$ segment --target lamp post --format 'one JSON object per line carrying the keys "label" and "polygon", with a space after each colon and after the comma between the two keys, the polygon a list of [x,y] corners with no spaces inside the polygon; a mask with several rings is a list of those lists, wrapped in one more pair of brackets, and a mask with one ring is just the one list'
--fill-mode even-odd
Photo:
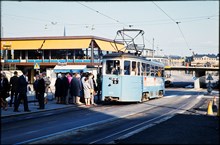
{"label": "lamp post", "polygon": [[100,65],[102,57],[103,56],[99,56],[98,61],[98,73],[100,74],[101,73],[100,69]]}

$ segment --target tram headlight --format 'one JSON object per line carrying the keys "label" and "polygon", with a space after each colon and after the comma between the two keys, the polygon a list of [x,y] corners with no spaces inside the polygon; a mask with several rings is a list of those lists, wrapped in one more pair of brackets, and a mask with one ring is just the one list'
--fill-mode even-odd
{"label": "tram headlight", "polygon": [[119,82],[118,78],[116,78],[116,84],[120,83]]}
{"label": "tram headlight", "polygon": [[113,83],[114,84],[118,84],[118,78],[114,78],[112,79]]}

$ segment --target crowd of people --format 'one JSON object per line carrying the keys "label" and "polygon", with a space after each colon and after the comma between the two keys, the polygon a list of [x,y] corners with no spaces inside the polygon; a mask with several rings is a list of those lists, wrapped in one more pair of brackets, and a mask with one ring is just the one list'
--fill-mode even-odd
{"label": "crowd of people", "polygon": [[[18,77],[18,72],[16,71],[14,72],[14,76],[10,78],[10,81],[8,81],[8,77],[7,79],[5,72],[1,72],[1,80],[0,91],[1,103],[1,107],[5,110],[7,110],[8,104],[8,100],[6,99],[10,98],[10,100],[9,104],[11,108],[14,101],[14,112],[19,112],[18,108],[22,100],[24,107],[24,111],[26,112],[30,112],[28,105],[27,91],[28,89],[28,72],[25,68],[22,72],[23,73],[22,75]],[[9,93],[10,92],[12,93]]]}
{"label": "crowd of people", "polygon": [[[87,73],[78,74],[80,73],[59,73],[57,76],[57,78],[55,84],[55,95],[58,104],[67,104],[72,103],[78,105],[80,105],[85,104],[86,106],[95,105],[96,105],[95,99],[94,96],[97,95],[98,102],[100,99],[100,92],[101,86],[100,82],[102,82],[98,79],[100,79],[99,75],[97,76],[97,80],[94,79],[94,75],[91,73],[85,72]],[[72,102],[69,101],[72,100]]]}
{"label": "crowd of people", "polygon": [[[56,104],[72,104],[89,106],[92,105],[96,106],[97,102],[101,100],[100,96],[101,86],[101,78],[98,73],[96,81],[93,74],[88,72],[84,73],[68,73],[58,73],[57,78],[55,82],[55,91],[54,95],[56,99]],[[23,103],[25,112],[29,112],[31,111],[28,106],[28,101],[27,94],[29,86],[28,85],[28,71],[24,69],[21,76],[18,76],[18,72],[14,70],[14,76],[8,80],[5,73],[1,71],[1,83],[0,87],[1,107],[3,110],[7,110],[8,104],[11,108],[14,103],[14,112],[20,112],[18,109],[21,102]],[[34,79],[33,88],[35,92],[35,98],[37,99],[39,107],[36,109],[45,109],[45,104],[47,104],[47,95],[50,88],[51,83],[50,78],[46,76],[46,72],[42,72],[35,75]],[[96,96],[99,98],[95,99],[95,97]]]}

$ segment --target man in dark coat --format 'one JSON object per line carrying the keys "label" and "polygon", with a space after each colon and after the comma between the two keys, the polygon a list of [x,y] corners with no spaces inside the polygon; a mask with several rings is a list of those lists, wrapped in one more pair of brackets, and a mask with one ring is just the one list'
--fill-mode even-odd
{"label": "man in dark coat", "polygon": [[30,112],[30,111],[28,107],[27,91],[28,79],[28,72],[25,68],[22,72],[24,74],[22,75],[18,78],[17,88],[18,94],[19,92],[18,98],[15,103],[14,106],[14,112],[19,112],[19,110],[18,109],[22,98],[23,101],[24,109],[25,112]]}
{"label": "man in dark coat", "polygon": [[57,76],[57,78],[55,84],[55,96],[57,99],[57,104],[60,104],[61,103],[61,99],[63,94],[62,90],[63,91],[62,87],[63,89],[63,86],[61,78],[62,76],[60,72]]}
{"label": "man in dark coat", "polygon": [[18,77],[18,73],[16,70],[14,73],[14,76],[10,78],[11,93],[10,107],[12,107],[13,97],[15,97],[14,100],[14,105],[17,99],[18,92],[17,91],[17,87]]}
{"label": "man in dark coat", "polygon": [[3,72],[1,72],[0,83],[0,92],[1,104],[1,108],[2,106],[4,110],[7,110],[8,103],[7,103],[6,99],[9,95],[8,91],[9,93],[9,83],[5,73]]}
{"label": "man in dark coat", "polygon": [[45,87],[45,81],[44,81],[42,73],[39,75],[39,77],[37,89],[38,96],[39,108],[36,109],[45,109],[44,99]]}
{"label": "man in dark coat", "polygon": [[62,74],[62,81],[63,89],[62,93],[63,91],[62,100],[63,105],[64,104],[67,96],[68,94],[69,83],[67,77],[66,78],[65,74]]}

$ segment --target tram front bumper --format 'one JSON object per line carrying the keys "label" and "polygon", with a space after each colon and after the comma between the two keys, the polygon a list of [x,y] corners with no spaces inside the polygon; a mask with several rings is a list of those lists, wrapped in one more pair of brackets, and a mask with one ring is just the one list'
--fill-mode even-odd
{"label": "tram front bumper", "polygon": [[105,97],[104,101],[119,101],[119,97],[106,96]]}

